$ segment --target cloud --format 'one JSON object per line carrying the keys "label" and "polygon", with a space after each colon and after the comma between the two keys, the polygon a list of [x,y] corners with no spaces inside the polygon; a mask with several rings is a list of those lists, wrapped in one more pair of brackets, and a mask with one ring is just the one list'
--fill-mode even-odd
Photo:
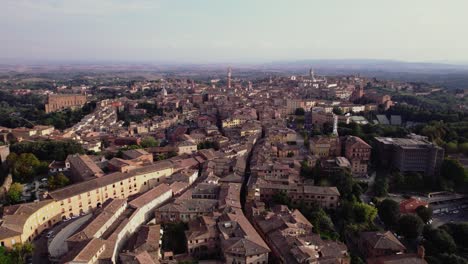
{"label": "cloud", "polygon": [[0,5],[0,9],[9,10],[19,16],[23,14],[58,15],[94,16],[99,15],[108,15],[130,13],[135,13],[149,11],[159,8],[159,0],[4,0]]}

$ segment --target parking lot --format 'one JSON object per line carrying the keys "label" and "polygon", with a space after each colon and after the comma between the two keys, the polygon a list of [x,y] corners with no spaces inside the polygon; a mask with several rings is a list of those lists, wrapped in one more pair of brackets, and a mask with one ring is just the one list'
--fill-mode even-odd
{"label": "parking lot", "polygon": [[462,208],[458,209],[455,209],[438,213],[434,213],[432,225],[435,227],[438,227],[447,223],[452,223],[463,222],[468,221],[468,208]]}

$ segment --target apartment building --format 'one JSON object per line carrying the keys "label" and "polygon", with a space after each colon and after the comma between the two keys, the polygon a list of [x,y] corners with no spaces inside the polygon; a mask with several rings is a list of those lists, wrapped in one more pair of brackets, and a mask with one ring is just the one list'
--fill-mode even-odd
{"label": "apartment building", "polygon": [[50,227],[57,222],[65,218],[82,214],[101,206],[106,200],[112,198],[117,199],[119,198],[124,199],[132,195],[147,191],[162,182],[174,172],[173,164],[168,161],[161,161],[151,165],[139,168],[127,173],[122,173],[118,172],[109,174],[103,177],[97,178],[82,182],[51,192],[42,201],[5,207],[4,212],[4,216],[0,225],[0,243],[6,247],[10,248],[16,243],[21,243],[32,240],[45,229]]}
{"label": "apartment building", "polygon": [[370,159],[372,147],[364,141],[358,137],[352,136],[347,136],[344,140],[344,150],[345,156],[349,161],[351,165],[351,171],[354,176],[363,176],[367,174],[368,163]]}
{"label": "apartment building", "polygon": [[417,137],[407,138],[393,138],[375,137],[375,139],[380,161],[382,165],[396,168],[402,172],[420,172],[432,177],[433,177],[439,173],[440,167],[444,158],[444,149],[426,140]]}

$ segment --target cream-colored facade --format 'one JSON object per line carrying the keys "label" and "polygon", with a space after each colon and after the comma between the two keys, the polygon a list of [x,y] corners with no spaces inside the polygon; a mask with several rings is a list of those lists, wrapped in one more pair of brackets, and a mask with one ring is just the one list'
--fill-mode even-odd
{"label": "cream-colored facade", "polygon": [[0,228],[0,245],[5,247],[10,248],[17,243],[22,243],[30,241],[44,230],[50,227],[62,219],[57,215],[60,210],[58,203],[52,200],[45,200],[47,201],[34,202],[34,203],[18,205],[5,208],[4,215]]}
{"label": "cream-colored facade", "polygon": [[230,128],[239,126],[245,123],[246,121],[246,120],[238,118],[229,118],[222,121],[222,128]]}
{"label": "cream-colored facade", "polygon": [[50,227],[59,221],[67,217],[80,215],[88,212],[104,203],[108,198],[126,198],[137,193],[148,191],[153,186],[150,181],[157,182],[163,182],[166,177],[170,176],[174,172],[172,163],[168,161],[163,161],[137,169],[127,173],[114,173],[66,187],[50,193],[44,201],[33,203],[18,205],[22,207],[10,215],[5,215],[0,226],[0,244],[10,249],[16,243],[22,243],[30,241],[45,229]]}

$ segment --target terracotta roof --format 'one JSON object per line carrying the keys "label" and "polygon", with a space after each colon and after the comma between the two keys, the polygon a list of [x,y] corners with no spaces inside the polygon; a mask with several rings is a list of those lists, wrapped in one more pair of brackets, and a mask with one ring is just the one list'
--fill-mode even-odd
{"label": "terracotta roof", "polygon": [[160,197],[160,196],[169,192],[170,192],[172,196],[172,190],[168,184],[161,184],[157,186],[146,192],[129,202],[129,206],[136,208],[140,208],[144,206],[154,200]]}
{"label": "terracotta roof", "polygon": [[49,193],[49,196],[56,200],[61,200],[94,190],[98,187],[102,187],[108,185],[133,177],[152,172],[174,167],[172,163],[168,161],[161,161],[153,164],[132,170],[131,172],[125,173],[118,172],[109,174],[102,177],[71,185],[66,187]]}
{"label": "terracotta roof", "polygon": [[365,241],[368,245],[375,249],[382,249],[396,251],[402,251],[406,250],[405,246],[389,231],[388,231],[384,233],[380,232],[363,232],[361,235],[361,239]]}
{"label": "terracotta roof", "polygon": [[427,207],[428,206],[428,202],[419,199],[413,198],[409,198],[411,199],[404,200],[400,202],[400,212],[403,213],[413,213],[418,207],[423,206]]}

